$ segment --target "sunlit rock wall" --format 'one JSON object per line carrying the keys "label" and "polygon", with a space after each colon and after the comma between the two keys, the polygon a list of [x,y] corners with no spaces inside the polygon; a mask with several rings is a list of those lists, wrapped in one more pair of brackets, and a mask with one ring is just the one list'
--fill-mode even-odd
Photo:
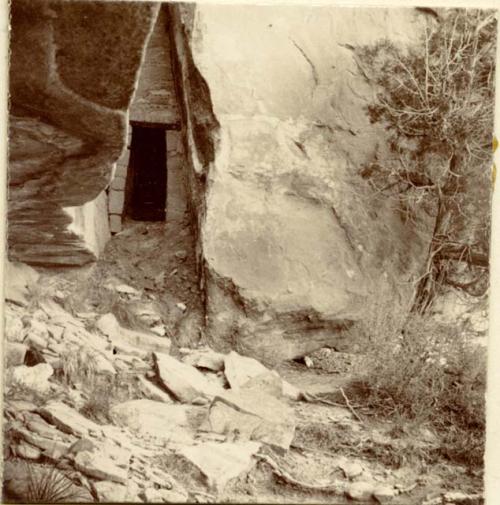
{"label": "sunlit rock wall", "polygon": [[[11,5],[10,107],[9,140],[8,239],[10,259],[38,265],[65,265],[82,264],[93,260],[108,230],[85,229],[101,221],[93,217],[100,207],[98,196],[109,183],[113,165],[122,152],[126,133],[127,111],[134,88],[145,45],[159,6],[152,4],[77,1],[14,0]],[[66,212],[67,207],[80,209]]]}
{"label": "sunlit rock wall", "polygon": [[186,5],[173,8],[174,30],[181,71],[187,127],[186,141],[191,155],[193,200],[197,211],[207,298],[207,329],[213,343],[221,348],[231,348],[272,361],[299,356],[323,345],[348,346],[354,332],[341,331],[363,318],[369,305],[386,285],[396,299],[405,295],[411,279],[417,275],[426,245],[425,222],[420,230],[408,224],[383,200],[375,200],[358,173],[366,162],[386,156],[384,131],[370,123],[365,110],[375,91],[356,58],[354,48],[386,38],[399,45],[413,45],[424,28],[425,16],[412,9],[354,9],[327,7],[287,6]]}

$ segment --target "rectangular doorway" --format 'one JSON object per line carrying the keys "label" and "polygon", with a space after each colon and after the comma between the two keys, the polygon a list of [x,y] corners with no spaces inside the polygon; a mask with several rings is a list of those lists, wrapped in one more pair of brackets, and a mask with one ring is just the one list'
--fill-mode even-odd
{"label": "rectangular doorway", "polygon": [[167,178],[166,149],[166,133],[164,127],[149,126],[133,124],[129,163],[127,175],[125,202],[125,215],[133,220],[148,221],[164,221],[166,216]]}

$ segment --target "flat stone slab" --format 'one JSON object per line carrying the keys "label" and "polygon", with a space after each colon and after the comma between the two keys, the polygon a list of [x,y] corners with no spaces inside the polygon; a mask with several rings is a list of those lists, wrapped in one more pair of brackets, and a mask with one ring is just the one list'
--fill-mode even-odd
{"label": "flat stone slab", "polygon": [[232,390],[237,390],[243,386],[252,378],[268,372],[268,369],[258,361],[256,359],[240,355],[234,351],[232,351],[224,357],[224,372]]}
{"label": "flat stone slab", "polygon": [[160,353],[155,353],[154,358],[158,376],[165,388],[169,391],[181,402],[190,403],[201,397],[212,399],[216,395],[222,392],[224,389],[217,384],[209,380],[193,366],[185,364],[168,355]]}
{"label": "flat stone slab", "polygon": [[300,395],[300,391],[292,385],[280,377],[278,372],[270,370],[254,358],[239,355],[236,351],[232,351],[224,357],[224,373],[232,390],[238,391],[240,388],[257,387],[263,388],[267,392],[276,396],[283,396],[297,401]]}
{"label": "flat stone slab", "polygon": [[260,441],[282,451],[288,450],[295,434],[295,424],[293,411],[287,404],[273,396],[259,390],[249,389],[242,389],[238,392],[228,391],[215,397],[209,408],[208,425],[212,431],[248,440]]}
{"label": "flat stone slab", "polygon": [[6,367],[14,366],[18,366],[23,364],[28,347],[24,344],[17,342],[11,342],[7,341],[4,345],[5,352],[6,356]]}
{"label": "flat stone slab", "polygon": [[55,426],[60,430],[66,433],[81,436],[89,435],[89,432],[102,432],[101,427],[97,424],[81,415],[80,413],[61,402],[54,401],[48,403],[38,411],[43,418]]}
{"label": "flat stone slab", "polygon": [[77,454],[74,460],[75,468],[90,477],[101,480],[107,480],[123,484],[127,483],[128,471],[128,460],[117,461],[105,453],[97,450],[93,451],[82,451]]}
{"label": "flat stone slab", "polygon": [[169,354],[171,345],[170,339],[163,337],[158,337],[142,332],[125,328],[121,326],[116,318],[113,314],[109,313],[102,316],[97,322],[97,326],[101,332],[105,334],[111,341],[115,345],[119,347],[122,344],[134,347],[142,351],[165,353]]}
{"label": "flat stone slab", "polygon": [[110,415],[115,424],[126,427],[131,431],[140,435],[154,437],[178,444],[190,444],[194,443],[195,430],[192,426],[190,419],[191,410],[198,408],[189,406],[176,404],[167,404],[162,402],[145,399],[139,400],[131,400],[114,406],[110,411]]}
{"label": "flat stone slab", "polygon": [[139,387],[141,391],[147,398],[151,400],[158,401],[166,403],[172,403],[173,401],[169,394],[167,393],[143,376],[137,376],[137,380]]}
{"label": "flat stone slab", "polygon": [[218,353],[209,348],[199,349],[191,351],[182,358],[182,362],[189,365],[199,368],[211,370],[216,372],[224,370],[225,354]]}
{"label": "flat stone slab", "polygon": [[227,443],[207,442],[194,446],[182,448],[178,453],[197,468],[206,477],[208,488],[221,492],[230,480],[250,471],[257,461],[252,456],[257,453],[261,446],[258,442],[242,441],[241,442]]}

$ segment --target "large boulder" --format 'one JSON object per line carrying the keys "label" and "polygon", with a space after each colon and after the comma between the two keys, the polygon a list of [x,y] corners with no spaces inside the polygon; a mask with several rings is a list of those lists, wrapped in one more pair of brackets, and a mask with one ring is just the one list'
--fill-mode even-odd
{"label": "large boulder", "polygon": [[104,189],[110,181],[114,164],[121,154],[126,138],[126,112],[132,96],[145,45],[158,9],[153,3],[74,2],[39,0],[15,0],[11,7],[11,28],[9,156],[8,233],[9,257],[31,264],[46,265],[78,265],[93,260],[107,238]]}
{"label": "large boulder", "polygon": [[388,284],[395,297],[406,295],[405,282],[419,272],[429,239],[413,226],[405,223],[387,201],[375,198],[359,173],[368,164],[388,156],[385,130],[370,123],[366,109],[375,92],[356,56],[356,48],[387,38],[401,47],[414,44],[421,33],[425,14],[409,9],[351,9],[328,6],[255,6],[202,4],[192,8],[185,5],[172,8],[178,60],[183,84],[185,115],[189,118],[187,137],[190,153],[193,205],[198,209],[200,245],[204,258],[207,298],[208,334],[214,347],[226,351],[231,347],[269,362],[298,357],[325,345],[340,347],[350,344],[344,330],[363,318],[368,304],[379,295],[382,284]]}

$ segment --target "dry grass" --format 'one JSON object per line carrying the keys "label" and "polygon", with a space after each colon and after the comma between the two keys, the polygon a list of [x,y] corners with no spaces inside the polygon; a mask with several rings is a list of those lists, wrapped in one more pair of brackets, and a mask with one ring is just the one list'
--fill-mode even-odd
{"label": "dry grass", "polygon": [[486,357],[485,351],[468,343],[460,328],[451,328],[437,323],[429,317],[411,314],[400,329],[395,323],[401,313],[406,313],[389,303],[380,297],[372,307],[365,326],[369,339],[368,357],[359,373],[360,379],[352,383],[348,390],[349,397],[372,408],[381,415],[402,423],[406,422],[431,425],[442,439],[441,454],[454,462],[480,466],[483,462],[485,419]]}

